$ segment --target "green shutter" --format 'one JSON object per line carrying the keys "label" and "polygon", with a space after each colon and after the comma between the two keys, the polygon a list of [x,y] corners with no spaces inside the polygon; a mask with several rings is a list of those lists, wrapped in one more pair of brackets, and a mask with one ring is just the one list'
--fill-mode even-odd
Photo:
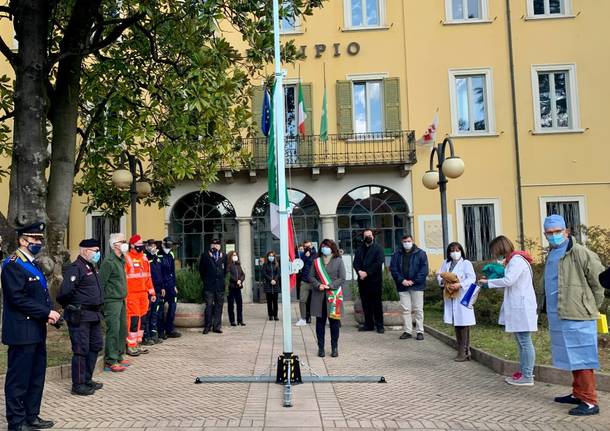
{"label": "green shutter", "polygon": [[395,77],[393,78],[387,78],[383,80],[384,88],[384,106],[385,128],[386,133],[387,132],[401,131],[400,91],[399,78]]}
{"label": "green shutter", "polygon": [[313,113],[312,106],[313,108],[312,97],[312,84],[302,84],[303,98],[304,100],[306,117],[305,124],[305,131],[306,135],[314,135],[313,122]]}
{"label": "green shutter", "polygon": [[337,123],[337,133],[340,135],[348,135],[353,134],[353,121],[352,98],[352,85],[351,81],[336,81]]}
{"label": "green shutter", "polygon": [[260,122],[262,114],[262,110],[264,90],[264,86],[253,86],[251,92],[252,108],[251,106],[252,117],[251,121],[254,129],[253,131],[255,137],[264,137],[261,128]]}

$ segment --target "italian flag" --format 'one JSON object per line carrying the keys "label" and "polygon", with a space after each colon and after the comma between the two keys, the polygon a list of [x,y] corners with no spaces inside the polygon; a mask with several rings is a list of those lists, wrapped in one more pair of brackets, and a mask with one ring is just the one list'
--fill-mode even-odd
{"label": "italian flag", "polygon": [[[268,137],[268,196],[270,208],[270,225],[272,234],[279,239],[280,235],[279,198],[278,184],[275,139],[277,132],[274,119],[274,104],[271,104],[270,115],[270,128],[271,132]],[[289,211],[288,220],[288,243],[289,261],[292,262],[295,258],[295,237],[291,214]],[[296,274],[290,274],[290,281],[291,288],[296,287]],[[285,187],[283,191],[286,196],[286,204],[289,209],[290,206],[288,195],[288,191]],[[277,89],[274,85],[273,91],[274,99],[282,96],[275,94]]]}
{"label": "italian flag", "polygon": [[304,98],[301,83],[299,80],[298,89],[298,111],[297,115],[298,127],[298,133],[302,136],[306,135],[305,125],[305,121],[307,118],[305,107]]}

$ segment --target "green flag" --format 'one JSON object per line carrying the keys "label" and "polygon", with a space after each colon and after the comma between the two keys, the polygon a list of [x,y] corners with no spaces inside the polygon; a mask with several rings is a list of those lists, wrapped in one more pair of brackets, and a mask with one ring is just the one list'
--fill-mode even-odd
{"label": "green flag", "polygon": [[328,138],[328,126],[327,111],[327,107],[326,86],[324,90],[322,106],[321,114],[320,129],[320,141],[326,142]]}

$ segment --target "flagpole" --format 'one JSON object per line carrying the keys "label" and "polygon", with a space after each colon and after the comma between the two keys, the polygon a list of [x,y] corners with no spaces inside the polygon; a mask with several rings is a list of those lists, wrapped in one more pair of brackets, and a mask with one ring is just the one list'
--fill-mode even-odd
{"label": "flagpole", "polygon": [[288,220],[285,169],[285,117],[283,91],[283,73],[281,69],[280,33],[279,22],[279,7],[278,0],[273,0],[274,51],[275,90],[274,99],[274,131],[276,139],[277,183],[279,206],[281,282],[283,334],[283,360],[278,361],[278,367],[285,366],[288,377],[284,394],[284,406],[288,407],[292,406],[291,381],[292,350],[290,282],[289,275],[290,269],[288,243]]}

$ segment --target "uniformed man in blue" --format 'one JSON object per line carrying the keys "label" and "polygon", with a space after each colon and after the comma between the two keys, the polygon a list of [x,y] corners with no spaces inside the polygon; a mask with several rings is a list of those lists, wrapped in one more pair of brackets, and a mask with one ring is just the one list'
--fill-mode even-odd
{"label": "uniformed man in blue", "polygon": [[46,371],[46,345],[47,323],[56,324],[60,318],[59,312],[53,311],[45,277],[35,261],[36,255],[41,251],[43,243],[45,224],[40,222],[17,229],[19,247],[16,252],[5,260],[2,264],[1,280],[3,292],[3,309],[2,342],[8,346],[8,358],[5,388],[6,416],[9,430],[26,431],[36,429],[50,428],[55,424],[51,421],[42,420],[39,416]]}
{"label": "uniformed man in blue", "polygon": [[100,259],[100,244],[98,240],[92,239],[85,239],[79,243],[79,255],[74,262],[64,270],[63,281],[57,299],[64,309],[64,318],[68,325],[73,353],[72,362],[72,395],[92,395],[97,390],[101,389],[104,384],[91,380],[98,355],[104,346],[101,328],[102,310],[104,301],[102,288],[96,266]]}
{"label": "uniformed man in blue", "polygon": [[160,307],[160,315],[158,320],[159,332],[160,336],[164,338],[177,338],[183,335],[174,328],[174,321],[176,312],[177,294],[175,267],[175,259],[173,250],[179,243],[170,237],[165,237],[162,243],[162,247],[158,254],[161,264],[161,269],[163,281],[162,298],[168,304],[167,313],[163,316],[164,307]]}

